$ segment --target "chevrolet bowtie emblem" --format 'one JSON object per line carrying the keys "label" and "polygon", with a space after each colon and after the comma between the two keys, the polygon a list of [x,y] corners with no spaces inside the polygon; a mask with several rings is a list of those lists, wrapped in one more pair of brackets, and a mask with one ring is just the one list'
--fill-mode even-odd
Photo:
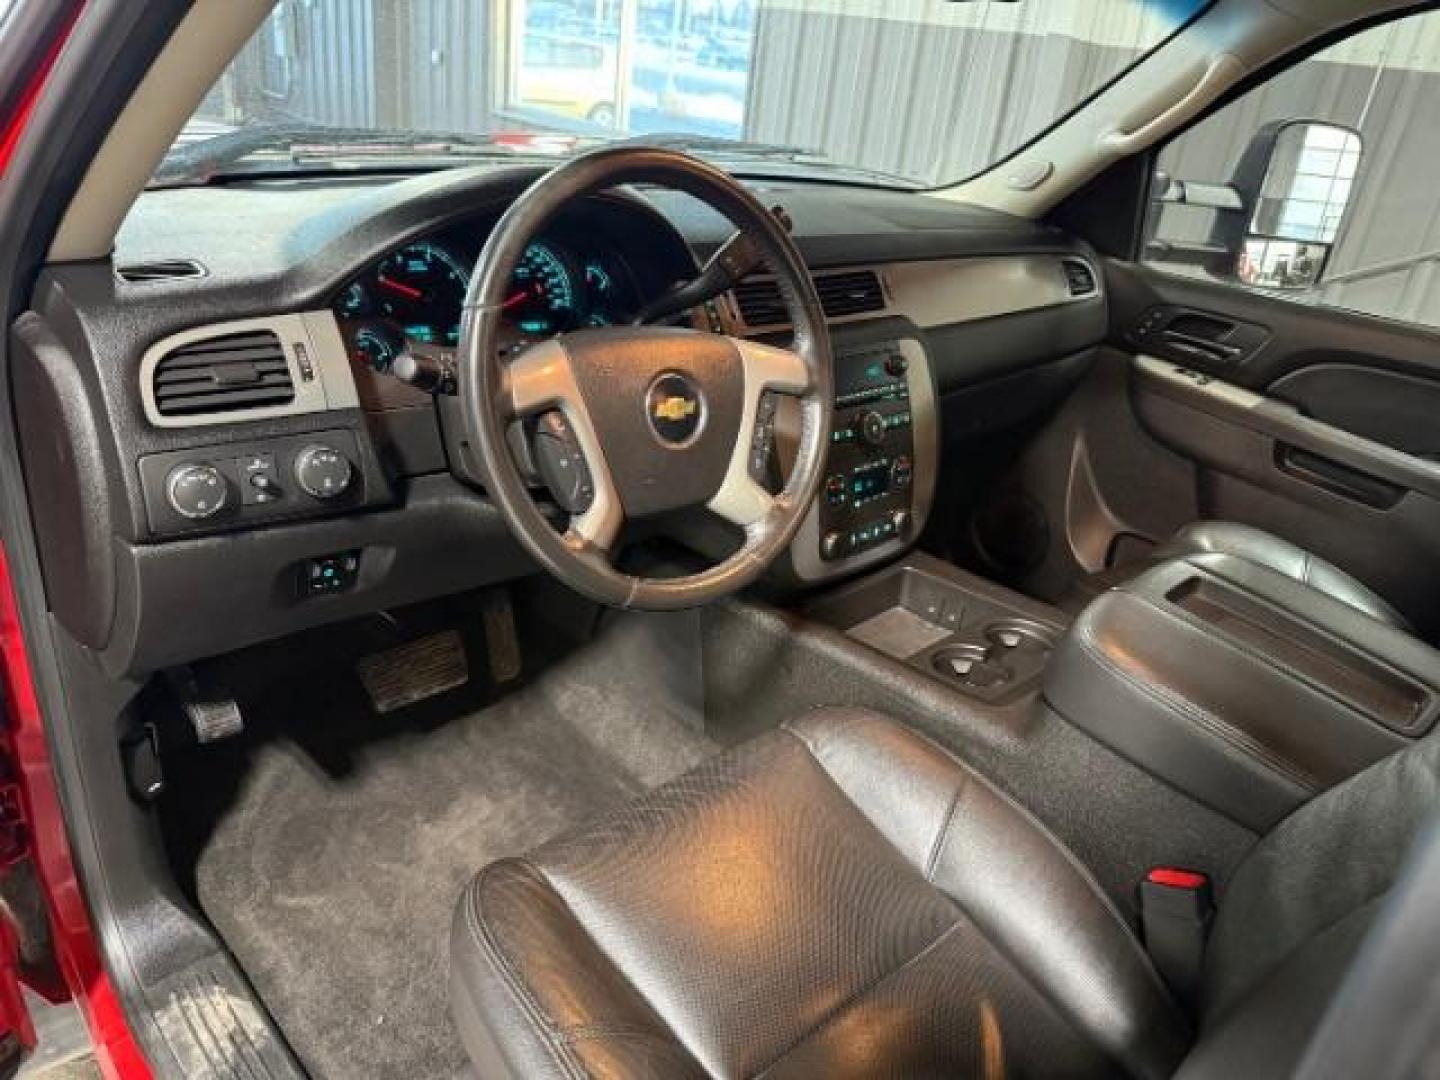
{"label": "chevrolet bowtie emblem", "polygon": [[681,396],[671,396],[661,398],[654,403],[654,414],[656,419],[676,422],[684,420],[694,415],[698,408],[698,401]]}

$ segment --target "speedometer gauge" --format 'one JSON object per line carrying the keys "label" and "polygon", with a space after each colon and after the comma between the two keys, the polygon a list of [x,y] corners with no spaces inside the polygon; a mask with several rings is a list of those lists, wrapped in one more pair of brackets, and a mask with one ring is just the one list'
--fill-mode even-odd
{"label": "speedometer gauge", "polygon": [[377,311],[399,325],[407,338],[421,343],[454,345],[458,342],[460,315],[469,280],[469,271],[459,258],[440,244],[422,240],[402,248],[385,258],[376,269],[373,292]]}
{"label": "speedometer gauge", "polygon": [[562,255],[546,242],[535,242],[527,247],[515,269],[509,294],[503,304],[503,312],[523,332],[529,334],[549,334],[570,328],[579,317],[578,290],[575,275]]}

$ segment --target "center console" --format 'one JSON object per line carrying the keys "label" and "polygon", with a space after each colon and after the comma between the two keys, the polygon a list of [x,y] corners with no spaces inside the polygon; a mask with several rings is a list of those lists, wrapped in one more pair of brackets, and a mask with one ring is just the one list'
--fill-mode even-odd
{"label": "center console", "polygon": [[1254,563],[1214,553],[1167,561],[1096,600],[1081,614],[1057,648],[1044,676],[1044,697],[1063,717],[1159,778],[1255,832],[1264,833],[1303,802],[1428,733],[1440,715],[1440,654],[1413,636],[1291,578]]}
{"label": "center console", "polygon": [[917,541],[933,500],[939,453],[934,384],[926,350],[906,322],[887,321],[871,326],[836,331],[834,348],[835,404],[831,440],[822,490],[806,517],[791,550],[793,574],[803,582],[820,582],[895,557]]}

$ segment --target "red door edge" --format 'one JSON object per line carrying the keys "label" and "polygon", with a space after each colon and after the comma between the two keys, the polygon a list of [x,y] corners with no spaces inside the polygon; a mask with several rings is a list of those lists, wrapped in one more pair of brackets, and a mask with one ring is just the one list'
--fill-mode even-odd
{"label": "red door edge", "polygon": [[[151,1073],[133,1038],[116,993],[101,960],[85,900],[74,867],[31,668],[26,651],[8,556],[0,545],[0,677],[3,681],[10,712],[0,737],[17,769],[21,809],[30,831],[31,856],[43,890],[54,937],[57,963],[90,1031],[95,1056],[104,1076],[112,1080],[149,1080]],[[78,18],[84,3],[77,2],[28,82],[11,115],[0,119],[0,176],[8,168],[54,65]],[[26,1015],[14,1029],[27,1046],[34,1044],[34,1032]],[[7,1006],[19,995],[12,985]]]}
{"label": "red door edge", "polygon": [[41,882],[52,927],[58,965],[88,1027],[97,1061],[108,1080],[148,1080],[151,1074],[133,1038],[116,993],[101,962],[86,903],[74,867],[31,669],[25,648],[8,557],[0,545],[0,661],[10,716],[2,738],[19,772],[19,786],[37,874]]}

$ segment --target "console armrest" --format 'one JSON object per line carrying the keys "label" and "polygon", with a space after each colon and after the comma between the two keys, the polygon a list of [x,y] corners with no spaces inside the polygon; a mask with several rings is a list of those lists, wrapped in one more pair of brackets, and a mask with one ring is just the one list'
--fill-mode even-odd
{"label": "console armrest", "polygon": [[1057,649],[1045,676],[1045,698],[1063,716],[1138,765],[1248,828],[1264,832],[1301,803],[1429,731],[1440,712],[1440,655],[1418,640],[1268,569],[1224,556],[1203,555],[1164,563],[1096,600],[1079,617]]}

